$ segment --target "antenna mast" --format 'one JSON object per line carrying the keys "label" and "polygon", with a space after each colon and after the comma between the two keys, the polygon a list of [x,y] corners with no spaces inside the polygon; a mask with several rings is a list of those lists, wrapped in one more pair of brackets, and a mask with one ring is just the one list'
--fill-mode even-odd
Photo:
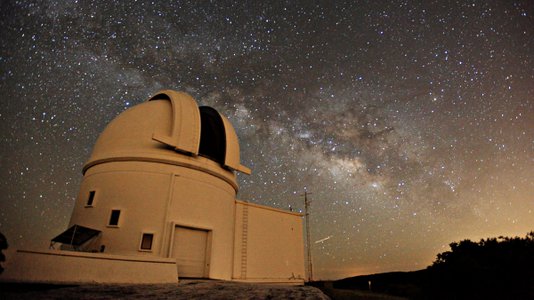
{"label": "antenna mast", "polygon": [[313,268],[312,264],[311,245],[310,231],[309,218],[309,214],[310,216],[309,210],[310,202],[307,197],[309,194],[313,194],[306,191],[305,191],[303,195],[304,197],[305,210],[305,214],[306,220],[305,218],[306,226],[307,248],[308,271],[309,279],[308,277],[308,282],[314,281],[313,280]]}

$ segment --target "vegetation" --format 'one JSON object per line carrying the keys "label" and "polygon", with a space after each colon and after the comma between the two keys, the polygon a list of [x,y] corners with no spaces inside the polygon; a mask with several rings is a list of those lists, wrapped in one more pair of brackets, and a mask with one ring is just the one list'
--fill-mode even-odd
{"label": "vegetation", "polygon": [[483,239],[478,242],[467,240],[450,244],[451,250],[438,254],[434,263],[425,270],[410,272],[399,272],[360,276],[337,281],[333,283],[333,288],[369,290],[369,282],[372,282],[372,291],[407,297],[413,299],[534,299],[534,232],[530,232],[524,238],[516,237],[512,238],[506,237]]}
{"label": "vegetation", "polygon": [[461,294],[466,298],[475,299],[479,298],[488,299],[509,299],[513,298],[520,299],[534,299],[534,232],[529,232],[525,238],[516,237],[512,238],[506,237],[483,239],[477,243],[467,240],[450,244],[451,250],[438,255],[436,260],[427,270],[429,277],[425,287],[428,293],[451,296]]}
{"label": "vegetation", "polygon": [[4,262],[6,258],[3,252],[2,251],[8,248],[8,245],[6,237],[0,232],[0,275],[4,270],[1,264],[1,262]]}

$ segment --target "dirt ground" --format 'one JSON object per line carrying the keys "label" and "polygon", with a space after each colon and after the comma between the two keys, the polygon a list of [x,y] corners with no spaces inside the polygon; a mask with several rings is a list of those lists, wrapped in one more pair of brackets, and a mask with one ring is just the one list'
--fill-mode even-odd
{"label": "dirt ground", "polygon": [[310,286],[291,286],[254,284],[209,280],[183,280],[175,284],[155,284],[143,285],[121,284],[94,284],[71,286],[64,286],[41,284],[26,284],[0,283],[0,299],[318,299],[330,299],[318,289]]}

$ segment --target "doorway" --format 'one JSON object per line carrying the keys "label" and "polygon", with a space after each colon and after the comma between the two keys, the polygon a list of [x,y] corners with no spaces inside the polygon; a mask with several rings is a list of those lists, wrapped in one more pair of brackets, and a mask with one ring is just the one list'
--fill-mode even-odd
{"label": "doorway", "polygon": [[208,277],[209,271],[209,264],[207,259],[208,239],[209,231],[205,230],[176,226],[174,232],[173,253],[173,257],[176,258],[178,273],[178,277],[199,278],[203,278]]}

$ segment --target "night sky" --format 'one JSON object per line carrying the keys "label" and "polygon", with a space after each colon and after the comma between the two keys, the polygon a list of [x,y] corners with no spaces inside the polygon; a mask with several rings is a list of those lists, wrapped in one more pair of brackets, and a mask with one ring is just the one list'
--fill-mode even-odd
{"label": "night sky", "polygon": [[115,116],[164,88],[188,92],[201,104],[212,106],[231,120],[240,139],[242,163],[253,169],[253,175],[239,175],[239,199],[285,209],[303,210],[303,191],[311,192],[312,249],[316,278],[339,278],[353,275],[425,268],[454,241],[501,236],[524,236],[534,228],[534,1],[495,1],[257,1],[234,5],[226,1],[146,1],[2,1],[0,5],[0,132],[0,231],[6,235],[11,248],[47,248],[49,241],[67,227],[82,176],[81,171],[100,132]]}

